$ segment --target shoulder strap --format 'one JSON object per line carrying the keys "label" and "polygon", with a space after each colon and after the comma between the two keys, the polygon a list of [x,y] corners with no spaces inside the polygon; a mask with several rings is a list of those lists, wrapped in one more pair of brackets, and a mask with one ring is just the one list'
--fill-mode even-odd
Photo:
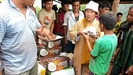
{"label": "shoulder strap", "polygon": [[87,26],[87,22],[85,18],[83,20],[83,25],[85,29]]}

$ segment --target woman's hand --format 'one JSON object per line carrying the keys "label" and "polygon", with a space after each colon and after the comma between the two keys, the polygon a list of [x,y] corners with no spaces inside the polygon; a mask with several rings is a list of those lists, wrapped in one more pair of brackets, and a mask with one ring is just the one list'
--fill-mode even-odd
{"label": "woman's hand", "polygon": [[78,36],[81,35],[82,35],[82,31],[78,31]]}

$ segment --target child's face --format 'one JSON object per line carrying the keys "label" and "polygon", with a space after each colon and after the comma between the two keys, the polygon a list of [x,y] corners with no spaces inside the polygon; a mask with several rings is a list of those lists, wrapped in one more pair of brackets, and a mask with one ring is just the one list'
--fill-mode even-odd
{"label": "child's face", "polygon": [[102,23],[100,23],[99,27],[102,32],[104,28],[104,27]]}
{"label": "child's face", "polygon": [[52,9],[53,5],[53,1],[49,1],[45,3],[45,9],[49,11]]}
{"label": "child's face", "polygon": [[122,17],[122,15],[118,15],[117,17],[117,21],[121,21]]}

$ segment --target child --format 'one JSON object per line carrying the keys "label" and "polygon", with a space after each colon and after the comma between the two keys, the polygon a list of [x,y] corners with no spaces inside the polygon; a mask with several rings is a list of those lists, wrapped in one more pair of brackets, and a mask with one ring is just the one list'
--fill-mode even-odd
{"label": "child", "polygon": [[93,50],[90,45],[90,43],[87,37],[88,36],[83,33],[82,34],[86,40],[88,48],[89,51],[92,57],[89,64],[90,74],[93,75],[105,75],[107,72],[110,65],[110,61],[115,49],[116,49],[117,43],[117,38],[115,34],[113,32],[113,28],[115,27],[117,18],[116,18],[115,14],[114,14],[112,12],[108,12],[104,13],[103,15],[101,15],[99,19],[100,23],[100,30],[104,32],[104,36],[100,38],[98,38],[95,42]]}

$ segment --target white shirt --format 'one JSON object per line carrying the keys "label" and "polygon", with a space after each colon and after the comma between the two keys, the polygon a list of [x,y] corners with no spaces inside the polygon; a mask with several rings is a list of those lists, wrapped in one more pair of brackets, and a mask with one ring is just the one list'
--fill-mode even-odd
{"label": "white shirt", "polygon": [[[63,25],[66,26],[67,26],[67,38],[70,42],[71,41],[70,38],[69,30],[74,26],[77,21],[76,21],[73,11],[70,11],[66,13],[65,12],[64,21]],[[79,20],[85,17],[84,16],[84,15],[82,11],[79,11]]]}

